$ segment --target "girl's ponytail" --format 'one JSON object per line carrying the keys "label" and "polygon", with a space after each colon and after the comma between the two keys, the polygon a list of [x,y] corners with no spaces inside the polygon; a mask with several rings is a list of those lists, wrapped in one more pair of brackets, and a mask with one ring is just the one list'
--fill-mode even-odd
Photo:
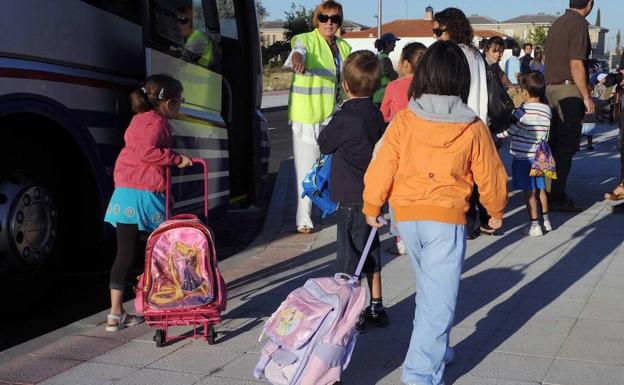
{"label": "girl's ponytail", "polygon": [[374,43],[374,47],[376,48],[378,52],[382,52],[385,49],[386,45],[381,39],[376,39]]}
{"label": "girl's ponytail", "polygon": [[131,104],[131,108],[134,113],[140,113],[149,111],[153,109],[154,107],[150,101],[146,91],[145,87],[141,87],[143,88],[136,89],[132,92],[130,96]]}

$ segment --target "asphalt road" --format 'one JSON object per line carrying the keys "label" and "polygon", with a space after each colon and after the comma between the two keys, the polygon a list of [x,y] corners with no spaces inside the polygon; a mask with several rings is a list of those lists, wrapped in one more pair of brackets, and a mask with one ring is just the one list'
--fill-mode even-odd
{"label": "asphalt road", "polygon": [[[109,306],[108,289],[109,270],[114,256],[114,244],[112,240],[97,247],[88,258],[84,258],[85,264],[77,266],[60,274],[50,289],[40,301],[23,312],[16,312],[10,309],[4,309],[1,313],[9,315],[0,318],[0,351],[41,335],[103,310]],[[281,161],[292,157],[292,141],[285,108],[266,112],[264,116],[268,119],[270,130],[271,156],[266,187],[260,200],[245,208],[233,206],[225,217],[214,220],[209,224],[215,234],[215,241],[218,258],[222,260],[243,250],[252,242],[262,229],[273,186]],[[139,275],[143,269],[142,250],[140,250],[130,275],[132,277]],[[130,290],[126,299],[133,298]]]}

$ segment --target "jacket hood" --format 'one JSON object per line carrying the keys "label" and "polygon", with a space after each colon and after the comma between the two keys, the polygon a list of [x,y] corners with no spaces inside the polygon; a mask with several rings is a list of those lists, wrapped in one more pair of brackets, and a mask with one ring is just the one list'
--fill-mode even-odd
{"label": "jacket hood", "polygon": [[433,124],[418,125],[413,127],[423,132],[419,135],[423,142],[431,146],[438,147],[447,147],[452,143],[473,123],[478,119],[476,113],[465,104],[460,97],[455,96],[424,94],[417,99],[412,98],[408,105],[409,110],[420,118]]}

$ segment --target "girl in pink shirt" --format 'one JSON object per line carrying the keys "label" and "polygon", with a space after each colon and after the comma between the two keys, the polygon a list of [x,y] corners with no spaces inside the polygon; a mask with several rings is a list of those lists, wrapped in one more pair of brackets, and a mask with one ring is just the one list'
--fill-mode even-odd
{"label": "girl in pink shirt", "polygon": [[426,50],[426,46],[421,43],[414,42],[406,45],[402,51],[399,62],[399,78],[390,82],[386,88],[385,94],[380,109],[386,122],[390,122],[397,112],[407,107],[408,101],[408,90],[413,78],[413,74],[422,56]]}
{"label": "girl in pink shirt", "polygon": [[192,165],[191,159],[172,150],[173,138],[168,120],[177,116],[182,100],[182,84],[177,80],[165,74],[156,74],[148,77],[143,87],[134,91],[130,95],[134,116],[124,135],[125,144],[116,161],[114,172],[115,189],[112,195],[104,220],[116,227],[117,253],[111,270],[110,281],[111,311],[107,318],[106,331],[113,332],[144,322],[142,317],[126,314],[122,305],[127,273],[134,256],[140,232],[152,232],[165,218],[165,168],[171,166],[182,168]]}

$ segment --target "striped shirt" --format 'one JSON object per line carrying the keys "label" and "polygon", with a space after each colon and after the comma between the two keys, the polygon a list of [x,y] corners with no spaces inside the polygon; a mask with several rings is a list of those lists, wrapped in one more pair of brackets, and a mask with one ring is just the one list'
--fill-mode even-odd
{"label": "striped shirt", "polygon": [[510,153],[517,159],[534,159],[537,148],[540,142],[547,139],[550,127],[551,117],[551,110],[548,105],[541,103],[524,103],[521,107],[516,109],[513,113],[513,119],[514,123],[504,132],[497,134],[498,138],[511,137]]}

